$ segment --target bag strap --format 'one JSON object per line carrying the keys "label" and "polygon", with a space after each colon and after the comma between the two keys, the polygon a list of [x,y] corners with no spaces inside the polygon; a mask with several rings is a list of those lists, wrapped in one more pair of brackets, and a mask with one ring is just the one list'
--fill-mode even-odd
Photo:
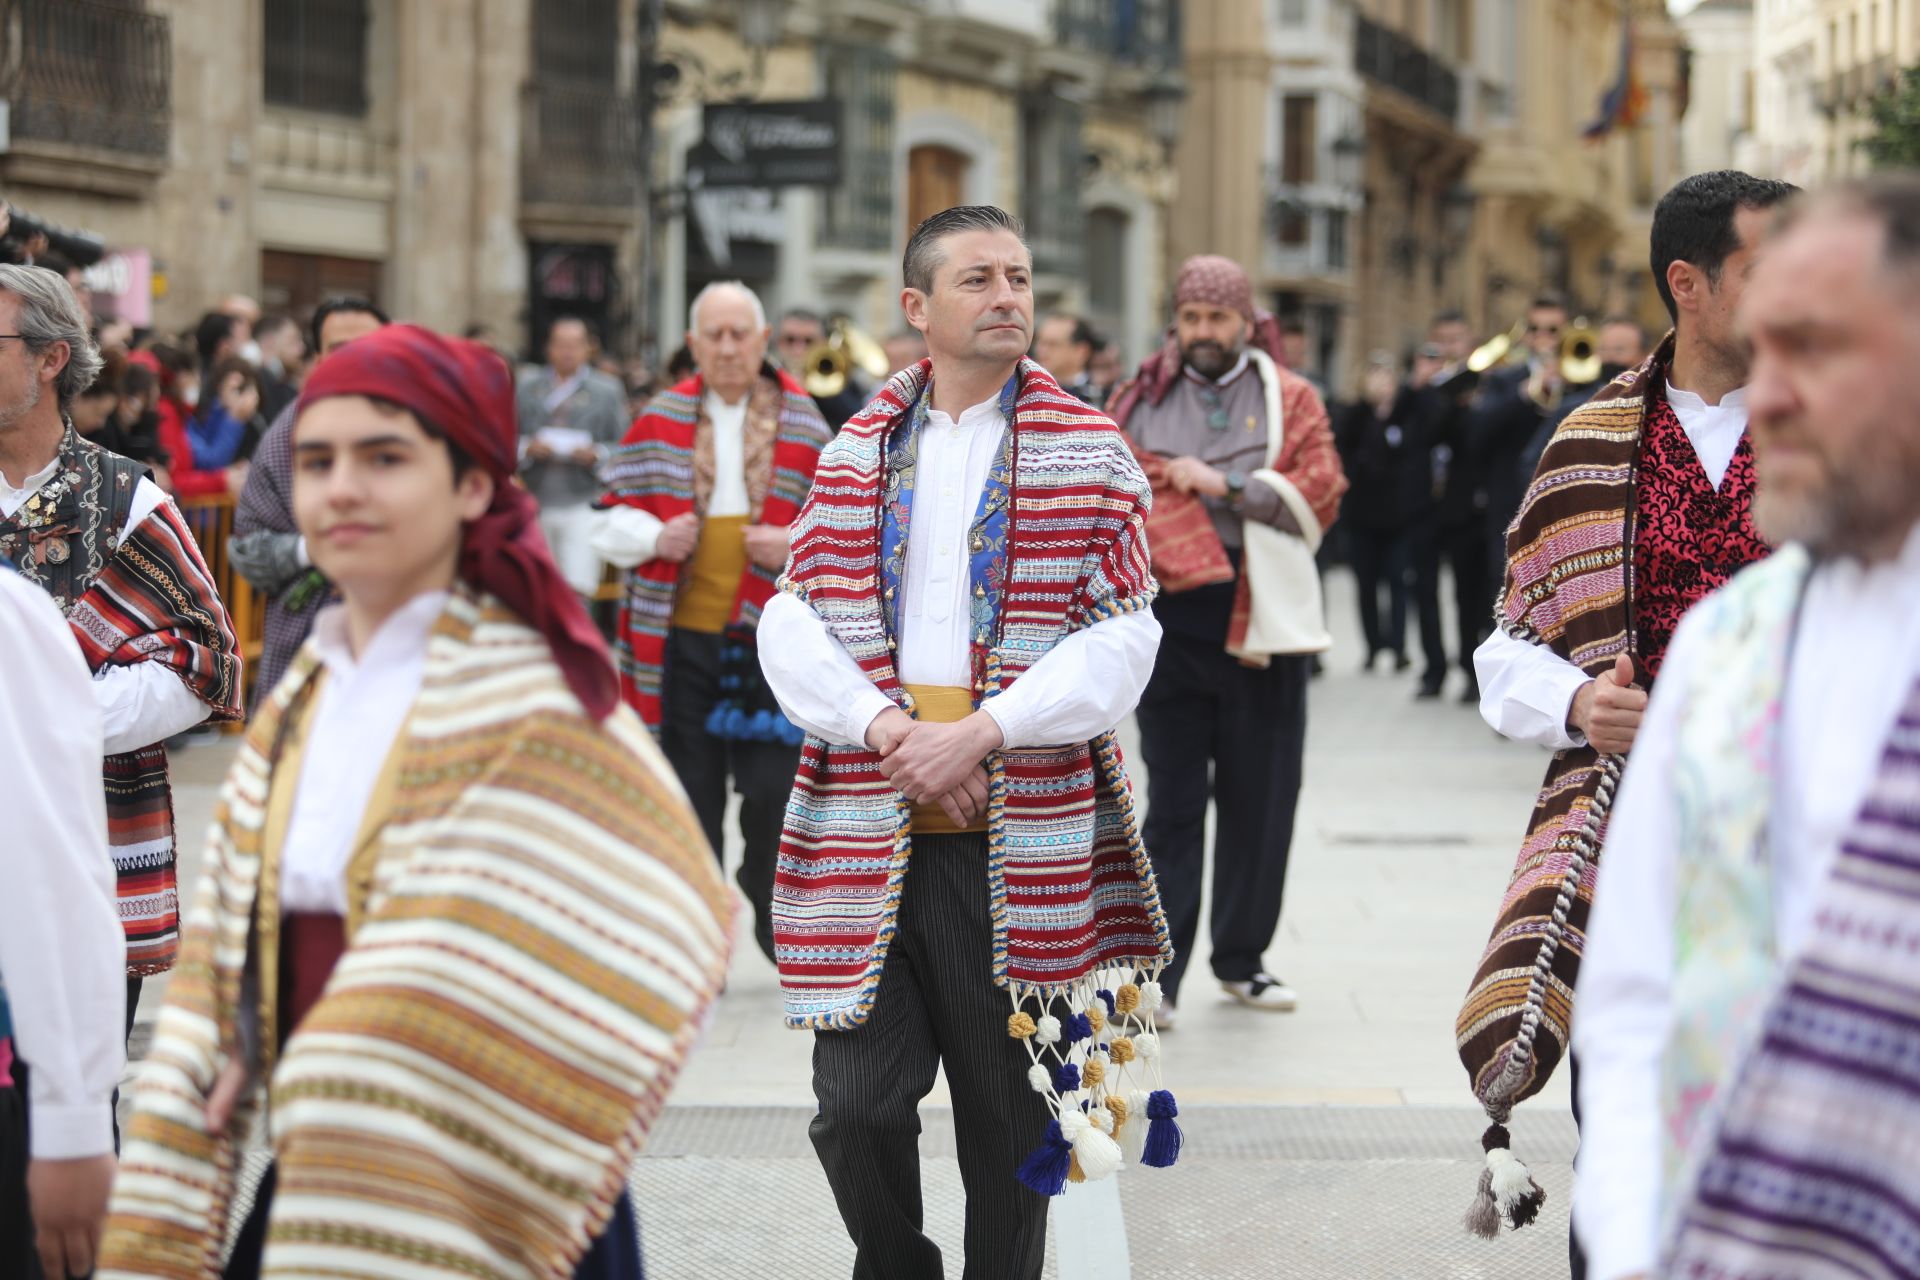
{"label": "bag strap", "polygon": [[1268,446],[1265,467],[1276,470],[1284,438],[1284,413],[1277,365],[1263,350],[1249,346],[1248,355],[1261,380],[1267,418]]}

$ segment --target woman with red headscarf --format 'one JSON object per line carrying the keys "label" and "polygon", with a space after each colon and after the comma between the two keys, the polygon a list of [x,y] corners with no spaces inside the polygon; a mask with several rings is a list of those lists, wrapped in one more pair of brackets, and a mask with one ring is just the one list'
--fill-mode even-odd
{"label": "woman with red headscarf", "polygon": [[274,1160],[226,1273],[639,1275],[639,1255],[624,1177],[720,984],[731,942],[732,903],[689,807],[647,732],[621,704],[609,655],[545,548],[530,495],[513,485],[515,426],[510,371],[491,350],[409,326],[392,326],[338,351],[308,379],[294,431],[294,512],[314,563],[341,592],[256,718],[224,791],[182,960],[141,1076],[101,1264],[102,1275],[201,1276],[224,1241],[249,1113],[265,1103]]}

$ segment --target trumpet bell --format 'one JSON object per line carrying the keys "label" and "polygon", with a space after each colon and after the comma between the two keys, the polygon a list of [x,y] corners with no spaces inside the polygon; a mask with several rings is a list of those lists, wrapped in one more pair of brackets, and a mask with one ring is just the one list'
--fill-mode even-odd
{"label": "trumpet bell", "polygon": [[1582,317],[1563,335],[1560,353],[1560,370],[1562,379],[1566,384],[1579,385],[1596,382],[1600,377],[1604,367],[1598,353],[1598,332]]}
{"label": "trumpet bell", "polygon": [[870,335],[842,319],[836,322],[833,337],[840,339],[841,349],[851,362],[852,366],[876,381],[883,380],[891,374],[892,366],[882,345]]}
{"label": "trumpet bell", "polygon": [[840,395],[848,384],[851,362],[849,356],[830,339],[808,350],[805,360],[802,382],[807,394],[817,398],[828,399]]}

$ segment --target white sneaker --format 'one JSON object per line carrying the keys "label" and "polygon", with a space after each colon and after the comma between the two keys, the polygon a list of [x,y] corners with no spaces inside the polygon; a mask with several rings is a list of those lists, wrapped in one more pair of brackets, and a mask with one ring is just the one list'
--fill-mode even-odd
{"label": "white sneaker", "polygon": [[1248,1007],[1273,1012],[1290,1012],[1297,1009],[1298,995],[1289,985],[1262,971],[1246,981],[1222,981],[1222,988],[1235,1002]]}
{"label": "white sneaker", "polygon": [[1177,1020],[1176,1008],[1172,1001],[1163,999],[1161,1004],[1154,1014],[1154,1028],[1161,1033],[1165,1033],[1173,1029]]}

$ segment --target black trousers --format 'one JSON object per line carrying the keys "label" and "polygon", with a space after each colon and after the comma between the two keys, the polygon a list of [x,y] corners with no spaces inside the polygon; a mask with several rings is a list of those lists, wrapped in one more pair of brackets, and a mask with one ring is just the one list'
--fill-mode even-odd
{"label": "black trousers", "polygon": [[[1389,652],[1398,657],[1404,653],[1409,596],[1409,539],[1405,530],[1357,528],[1350,531],[1351,556],[1357,581],[1360,619],[1370,662],[1377,653]],[[1384,589],[1387,597],[1387,620],[1382,626],[1381,594]]]}
{"label": "black trousers", "polygon": [[[1586,1256],[1576,1230],[1570,1219],[1569,1230],[1569,1255],[1571,1280],[1585,1280],[1587,1269]],[[1579,1065],[1577,1057],[1569,1050],[1568,1063],[1572,1096],[1572,1109],[1577,1135],[1582,1122],[1579,1087]]]}
{"label": "black trousers", "polygon": [[[33,1223],[27,1192],[27,1172],[31,1160],[30,1067],[18,1054],[17,1043],[11,1069],[11,1087],[0,1087],[0,1277],[40,1280],[43,1274],[35,1247]],[[127,977],[124,1036],[130,1036],[144,979],[140,977]],[[114,1145],[118,1152],[117,1090],[112,1096]]]}
{"label": "black trousers", "polygon": [[[1476,689],[1477,677],[1473,664],[1473,651],[1492,633],[1494,605],[1499,583],[1504,577],[1504,551],[1501,560],[1500,578],[1492,577],[1492,568],[1485,555],[1485,516],[1442,530],[1442,542],[1454,579],[1455,599],[1461,643],[1460,666]],[[1498,538],[1504,548],[1504,528]]]}
{"label": "black trousers", "polygon": [[1245,980],[1259,971],[1279,921],[1303,764],[1310,658],[1277,656],[1265,670],[1242,666],[1219,644],[1167,631],[1137,715],[1148,778],[1148,807],[1143,831],[1177,954],[1161,980],[1168,998],[1177,999],[1197,933],[1205,855],[1204,825],[1209,798],[1216,806],[1211,914],[1212,970],[1223,981]]}
{"label": "black trousers", "polygon": [[1409,558],[1412,572],[1412,602],[1423,660],[1422,682],[1436,688],[1444,682],[1448,662],[1439,595],[1439,582],[1442,559],[1442,548],[1437,524],[1427,519],[1411,529]]}
{"label": "black trousers", "polygon": [[1016,1180],[1018,1167],[1041,1140],[1050,1116],[1044,1099],[1027,1084],[1028,1054],[1005,1030],[1013,1008],[1007,994],[993,985],[986,837],[977,833],[915,838],[898,920],[871,1015],[859,1029],[816,1033],[812,1072],[819,1107],[809,1132],[856,1251],[855,1280],[937,1280],[943,1273],[940,1250],[923,1232],[918,1107],[944,1065],[953,1103],[959,1165],[965,1192],[965,1280],[1038,1280],[1043,1266],[1048,1201]]}
{"label": "black trousers", "polygon": [[753,909],[755,940],[770,961],[774,958],[770,905],[779,844],[786,807],[798,769],[799,747],[778,743],[728,741],[707,732],[706,721],[720,698],[722,636],[672,629],[668,635],[661,745],[688,795],[715,855],[724,861],[724,825],[729,779],[742,798],[740,825],[745,850],[736,881]]}

